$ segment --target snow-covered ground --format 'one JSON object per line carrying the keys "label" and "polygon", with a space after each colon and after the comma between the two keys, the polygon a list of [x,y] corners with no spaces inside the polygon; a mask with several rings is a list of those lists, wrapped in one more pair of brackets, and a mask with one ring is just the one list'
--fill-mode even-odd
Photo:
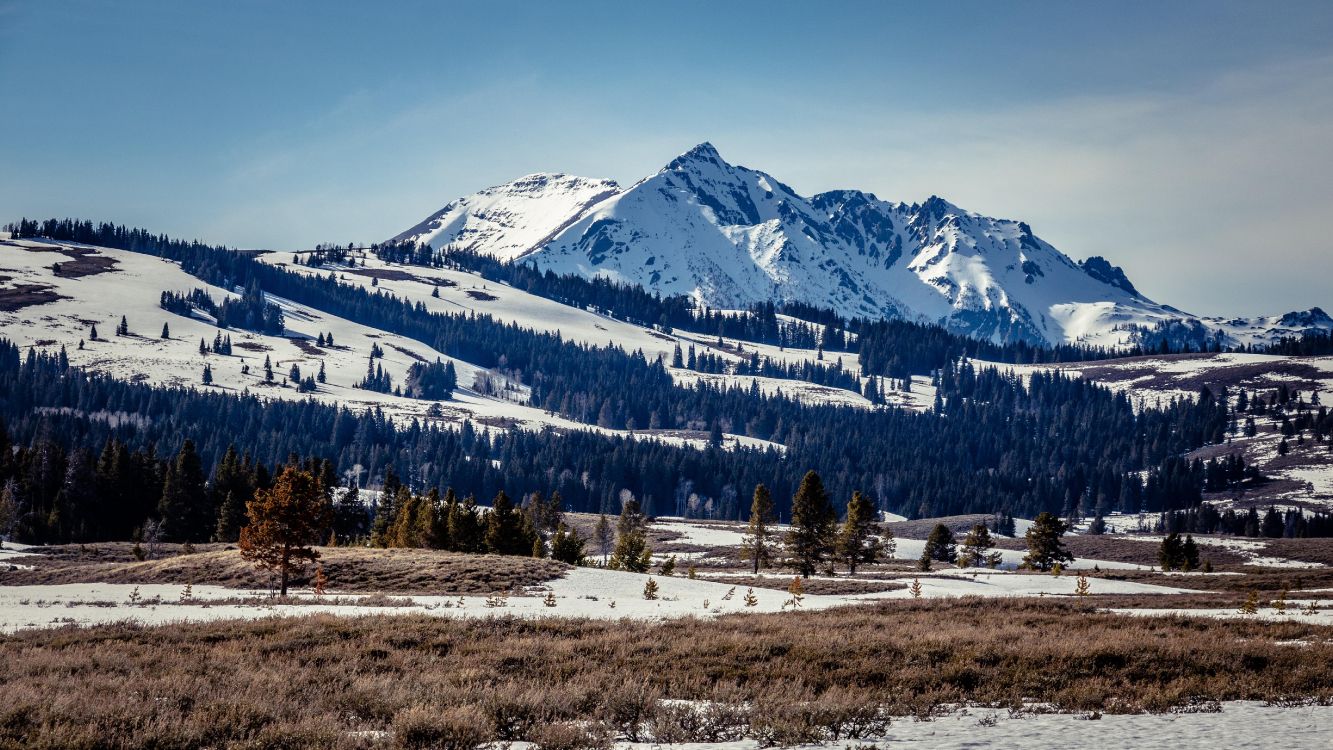
{"label": "snow-covered ground", "polygon": [[[246,591],[213,586],[192,586],[188,599],[182,600],[186,587],[178,584],[109,584],[103,583],[0,587],[0,631],[130,621],[154,624],[326,613],[347,616],[363,615],[422,614],[456,617],[486,617],[510,615],[526,617],[585,617],[603,619],[661,620],[688,616],[707,618],[725,614],[780,612],[792,597],[780,590],[753,588],[754,604],[745,603],[747,587],[675,576],[653,576],[591,568],[575,568],[563,577],[534,587],[512,596],[393,596],[396,606],[359,605],[364,595],[330,593],[320,598],[308,591],[293,592],[292,602],[279,602],[264,591]],[[998,571],[950,571],[894,578],[905,586],[919,579],[922,598],[966,597],[1073,596],[1075,576],[1030,575]],[[906,589],[855,595],[807,595],[800,608],[811,610],[913,596]],[[1187,589],[1091,578],[1092,593],[1157,594],[1186,593]],[[644,599],[644,589],[650,578],[658,584],[658,599]],[[554,594],[554,607],[547,604],[546,593]]]}
{"label": "snow-covered ground", "polygon": [[[929,748],[933,750],[976,750],[990,748],[1034,750],[1066,750],[1075,746],[1107,750],[1172,750],[1201,747],[1270,750],[1329,748],[1328,726],[1333,726],[1333,705],[1271,705],[1259,702],[1210,703],[1196,710],[1149,714],[1054,713],[1037,708],[1018,710],[964,707],[924,721],[909,716],[893,720],[884,736],[870,740],[845,741],[799,746],[803,750],[842,750],[846,747],[867,748]],[[734,742],[682,744],[683,750],[760,750],[754,739]],[[659,746],[649,743],[617,745],[622,750],[654,750]]]}
{"label": "snow-covered ground", "polygon": [[[1238,554],[1246,559],[1243,564],[1260,567],[1305,569],[1326,567],[1320,563],[1282,558],[1260,554],[1266,548],[1266,542],[1232,537],[1194,536],[1194,541],[1201,546],[1221,548]],[[1164,537],[1157,535],[1128,535],[1122,538],[1130,540],[1160,544]]]}
{"label": "snow-covered ground", "polygon": [[[585,430],[698,447],[706,445],[706,437],[619,431],[582,424],[512,400],[483,395],[468,388],[481,367],[453,358],[461,387],[450,401],[430,402],[353,388],[353,384],[364,377],[372,346],[379,345],[384,355],[376,361],[398,385],[404,382],[409,367],[417,361],[452,360],[424,344],[271,296],[269,300],[283,308],[287,330],[283,336],[219,329],[206,319],[177,315],[159,307],[162,291],[185,293],[197,288],[206,290],[216,302],[238,296],[233,291],[207,285],[170,262],[155,257],[100,247],[96,254],[116,260],[111,271],[75,278],[57,276],[50,266],[70,259],[56,252],[60,245],[25,240],[0,243],[0,276],[11,277],[7,284],[31,284],[49,287],[63,299],[0,314],[1,334],[21,347],[56,352],[63,346],[72,364],[121,379],[158,385],[202,388],[202,373],[205,363],[212,369],[213,389],[254,394],[264,398],[298,400],[309,398],[357,410],[380,407],[392,418],[455,425],[469,419],[482,428],[505,428]],[[302,394],[284,380],[295,365],[303,376],[317,373],[322,361],[328,378],[314,393]],[[219,332],[231,337],[234,355],[199,354],[200,339],[210,344]],[[724,444],[780,448],[773,443],[728,434]],[[129,324],[131,336],[113,335],[122,314]],[[276,382],[265,383],[263,362],[270,359]],[[333,334],[334,346],[316,347],[319,334]],[[159,336],[165,323],[170,328],[168,340]],[[93,324],[98,328],[98,341],[89,337]],[[441,411],[438,417],[427,414],[433,405]],[[532,315],[553,314],[544,307]]]}
{"label": "snow-covered ground", "polygon": [[[1298,599],[1289,599],[1285,611],[1280,612],[1264,603],[1255,614],[1241,613],[1238,608],[1171,608],[1167,607],[1135,608],[1111,608],[1106,611],[1121,614],[1144,617],[1164,617],[1173,616],[1215,619],[1232,619],[1261,620],[1271,622],[1298,622],[1322,625],[1333,625],[1333,603],[1326,600]],[[1316,612],[1307,612],[1303,608],[1312,601],[1316,604]]]}

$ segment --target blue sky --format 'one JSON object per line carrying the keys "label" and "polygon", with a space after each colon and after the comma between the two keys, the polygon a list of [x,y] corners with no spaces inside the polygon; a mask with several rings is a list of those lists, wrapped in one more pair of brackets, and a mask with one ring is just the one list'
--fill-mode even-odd
{"label": "blue sky", "polygon": [[1078,259],[1099,253],[1124,266],[1141,291],[1202,315],[1270,313],[1333,303],[1333,257],[1327,222],[1333,200],[1333,3],[744,3],[577,3],[97,2],[0,0],[0,217],[66,215],[106,219],[243,247],[295,248],[317,242],[376,241],[410,226],[454,197],[534,171],[561,171],[633,182],[703,139],[712,141],[729,160],[768,171],[805,194],[838,187],[866,188],[885,199],[919,201],[934,193],[980,213],[1028,220],[1037,233]]}

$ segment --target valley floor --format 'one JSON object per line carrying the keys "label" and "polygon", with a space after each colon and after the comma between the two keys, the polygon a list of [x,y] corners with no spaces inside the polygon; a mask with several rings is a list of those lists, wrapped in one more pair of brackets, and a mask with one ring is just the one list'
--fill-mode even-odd
{"label": "valley floor", "polygon": [[[1210,539],[1216,571],[1168,575],[1152,568],[1156,539],[1121,535],[1065,538],[1081,554],[1098,553],[1063,575],[937,567],[923,573],[901,558],[858,571],[805,578],[799,604],[794,604],[787,570],[749,572],[735,558],[741,527],[736,523],[661,519],[648,527],[657,562],[677,558],[674,575],[626,573],[537,560],[408,549],[323,548],[329,592],[316,595],[305,576],[285,600],[225,545],[202,545],[192,552],[163,544],[153,560],[135,561],[126,543],[34,547],[5,544],[0,561],[0,747],[141,746],[227,746],[352,748],[517,745],[534,750],[638,750],[673,744],[696,750],[752,750],[770,746],[1150,748],[1208,743],[1218,747],[1317,747],[1333,716],[1333,575],[1322,545],[1296,540]],[[899,558],[919,555],[921,521],[893,521]],[[1238,611],[1252,590],[1259,593],[1257,614]],[[659,585],[656,600],[643,596],[649,578]],[[1018,542],[999,537],[1009,559]],[[1090,595],[1074,595],[1082,572]],[[973,518],[939,519],[962,527]],[[591,519],[569,513],[575,527]]]}

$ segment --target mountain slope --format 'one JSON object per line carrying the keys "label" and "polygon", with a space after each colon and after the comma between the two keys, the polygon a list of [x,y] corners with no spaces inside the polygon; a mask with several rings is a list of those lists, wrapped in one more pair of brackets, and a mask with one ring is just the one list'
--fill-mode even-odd
{"label": "mountain slope", "polygon": [[597,202],[618,192],[618,184],[608,180],[593,180],[562,174],[532,174],[454,201],[416,226],[399,235],[395,240],[409,240],[439,247],[447,245],[480,250],[506,260],[514,260],[549,239]]}
{"label": "mountain slope", "polygon": [[687,294],[712,307],[737,308],[764,301],[792,301],[830,307],[847,316],[896,317],[942,324],[954,331],[997,341],[1074,342],[1116,346],[1155,326],[1184,322],[1180,333],[1205,338],[1220,329],[1229,343],[1259,343],[1312,328],[1333,327],[1333,322],[1319,310],[1266,319],[1202,319],[1143,297],[1121,270],[1099,256],[1078,263],[1036,236],[1024,222],[983,217],[936,197],[912,204],[889,202],[860,191],[840,190],[804,197],[768,174],[728,163],[707,142],[674,159],[657,173],[621,190],[612,183],[557,176],[532,176],[453,202],[433,218],[396,238],[428,243],[433,246],[460,245],[509,261],[520,259],[557,272],[607,276],[667,294]]}

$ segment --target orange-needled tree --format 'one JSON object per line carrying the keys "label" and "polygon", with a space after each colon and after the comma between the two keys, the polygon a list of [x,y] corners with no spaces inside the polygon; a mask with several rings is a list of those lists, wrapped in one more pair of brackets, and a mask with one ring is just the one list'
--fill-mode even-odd
{"label": "orange-needled tree", "polygon": [[311,473],[294,466],[286,466],[272,488],[257,491],[255,497],[247,503],[248,525],[241,530],[239,544],[243,559],[279,573],[281,581],[280,594],[286,597],[290,575],[318,559],[319,553],[312,547],[323,539],[332,522],[332,512],[316,478]]}

